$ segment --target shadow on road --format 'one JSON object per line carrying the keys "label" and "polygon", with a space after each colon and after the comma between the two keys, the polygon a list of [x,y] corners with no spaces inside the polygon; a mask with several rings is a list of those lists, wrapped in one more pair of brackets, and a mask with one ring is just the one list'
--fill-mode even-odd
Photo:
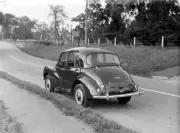
{"label": "shadow on road", "polygon": [[[92,106],[91,104],[90,108],[95,109],[106,109],[104,110],[112,108],[110,109],[119,109],[117,110],[122,109],[133,109],[133,106],[131,104],[133,103],[129,102],[129,103],[125,105],[121,104],[120,105],[116,99],[115,99],[107,101],[108,100],[100,100],[94,99],[92,102]],[[74,101],[74,97],[69,93],[64,91],[56,91],[55,93],[62,95],[69,99]]]}

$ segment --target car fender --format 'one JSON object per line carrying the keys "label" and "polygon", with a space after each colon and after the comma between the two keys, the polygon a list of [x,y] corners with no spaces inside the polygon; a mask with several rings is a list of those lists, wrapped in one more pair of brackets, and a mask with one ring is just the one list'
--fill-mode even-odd
{"label": "car fender", "polygon": [[47,66],[45,66],[43,72],[43,74],[44,80],[46,76],[49,75],[53,76],[54,77],[58,78],[57,74],[55,73],[57,73],[54,68],[51,68]]}
{"label": "car fender", "polygon": [[[61,83],[63,81],[62,79],[58,74],[56,70],[52,67],[45,66],[43,72],[43,78],[45,79],[46,76],[49,75],[55,78],[56,80],[57,85],[58,84]],[[60,81],[61,81],[61,82],[60,82]]]}
{"label": "car fender", "polygon": [[99,87],[96,82],[96,81],[93,80],[93,79],[86,75],[82,76],[81,78],[77,79],[84,84],[87,88],[87,94],[91,97],[97,95],[97,88],[99,88]]}

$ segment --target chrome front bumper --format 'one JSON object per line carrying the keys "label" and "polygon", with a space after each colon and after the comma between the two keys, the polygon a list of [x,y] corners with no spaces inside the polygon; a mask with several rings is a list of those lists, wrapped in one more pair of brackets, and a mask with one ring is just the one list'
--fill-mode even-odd
{"label": "chrome front bumper", "polygon": [[104,96],[93,96],[93,99],[106,99],[107,100],[117,98],[127,97],[131,96],[140,95],[144,94],[144,90],[143,92],[141,89],[136,92],[129,93],[125,94],[115,95],[109,95],[109,92],[106,92],[108,93]]}

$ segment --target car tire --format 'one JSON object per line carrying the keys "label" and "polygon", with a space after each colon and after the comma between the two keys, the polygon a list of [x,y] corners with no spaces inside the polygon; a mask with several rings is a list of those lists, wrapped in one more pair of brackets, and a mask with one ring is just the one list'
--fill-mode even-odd
{"label": "car tire", "polygon": [[56,85],[55,87],[55,81],[54,77],[53,77],[49,75],[47,75],[45,79],[45,89],[51,92],[54,92],[55,90]]}
{"label": "car tire", "polygon": [[87,88],[82,84],[78,84],[75,86],[74,93],[74,98],[77,104],[82,105],[84,107],[88,107],[90,103],[87,97],[87,94],[85,89]]}
{"label": "car tire", "polygon": [[120,105],[121,104],[126,104],[131,100],[131,96],[129,97],[117,98],[117,99]]}

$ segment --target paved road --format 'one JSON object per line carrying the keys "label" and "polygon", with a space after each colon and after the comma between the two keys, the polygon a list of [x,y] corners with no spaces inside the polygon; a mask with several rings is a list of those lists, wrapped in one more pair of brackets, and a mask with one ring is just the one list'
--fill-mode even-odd
{"label": "paved road", "polygon": [[[102,113],[106,117],[111,119],[125,126],[142,132],[143,133],[180,133],[180,100],[179,81],[167,82],[155,79],[141,78],[142,77],[133,76],[136,82],[140,84],[145,90],[145,94],[142,96],[137,96],[132,98],[131,102],[127,105],[118,105],[116,101],[111,101],[106,104],[100,103],[93,106],[93,109]],[[50,61],[37,58],[33,57],[22,52],[12,45],[4,42],[0,42],[0,69],[15,75],[20,78],[37,84],[44,88],[44,82],[42,78],[42,73],[44,65],[54,66],[55,62]]]}
{"label": "paved road", "polygon": [[74,132],[81,133],[93,133],[93,131],[88,127],[84,124],[80,123],[76,120],[71,118],[64,115],[50,102],[46,100],[42,99],[37,96],[32,94],[25,90],[20,89],[16,86],[7,81],[0,79],[0,84],[4,87],[0,87],[0,100],[4,102],[8,112],[11,116],[15,117],[20,124],[22,124],[22,128],[24,133],[70,133]]}

